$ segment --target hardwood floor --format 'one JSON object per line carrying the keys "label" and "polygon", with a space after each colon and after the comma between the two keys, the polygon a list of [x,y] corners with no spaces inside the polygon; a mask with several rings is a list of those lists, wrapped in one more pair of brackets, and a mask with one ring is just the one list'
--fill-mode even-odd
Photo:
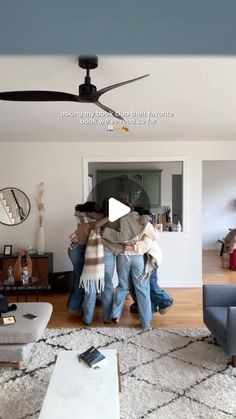
{"label": "hardwood floor", "polygon": [[[164,315],[156,314],[153,316],[152,327],[167,327],[171,328],[192,327],[204,327],[202,320],[202,292],[201,288],[171,288],[167,289],[174,299],[174,306]],[[236,283],[236,271],[229,269],[228,255],[219,256],[219,251],[205,251],[203,254],[203,283],[207,284],[218,283],[227,283],[231,284]],[[67,294],[49,294],[47,295],[40,295],[39,301],[47,301],[53,304],[53,313],[50,321],[48,327],[54,328],[67,327],[77,327],[84,326],[81,317],[76,317],[69,314],[66,309]],[[126,302],[124,310],[118,326],[125,327],[140,327],[138,315],[129,313],[129,307],[132,302],[130,297]],[[95,312],[93,327],[100,327],[104,325],[102,321],[102,310],[101,306],[97,306]]]}

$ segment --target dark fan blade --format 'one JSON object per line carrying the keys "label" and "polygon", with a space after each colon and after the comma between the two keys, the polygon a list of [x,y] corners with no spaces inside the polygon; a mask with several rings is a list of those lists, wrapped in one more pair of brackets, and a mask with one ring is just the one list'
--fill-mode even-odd
{"label": "dark fan blade", "polygon": [[79,96],[68,93],[53,91],[13,91],[11,92],[0,92],[0,100],[13,101],[67,101],[80,102]]}
{"label": "dark fan blade", "polygon": [[109,86],[106,87],[97,91],[97,97],[99,98],[100,96],[108,91],[121,86],[131,83],[146,77],[150,75],[148,74],[142,76],[126,81],[122,82]]}
{"label": "dark fan blade", "polygon": [[117,113],[117,112],[100,103],[99,101],[93,103],[98,106],[107,112],[111,114],[116,118],[120,120],[124,120],[123,121],[125,120],[118,114]]}

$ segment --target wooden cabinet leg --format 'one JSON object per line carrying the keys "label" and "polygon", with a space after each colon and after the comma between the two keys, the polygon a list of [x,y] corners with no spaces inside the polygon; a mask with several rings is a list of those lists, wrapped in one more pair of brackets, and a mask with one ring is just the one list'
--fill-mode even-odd
{"label": "wooden cabinet leg", "polygon": [[232,358],[232,365],[235,369],[236,365],[236,355],[233,355]]}
{"label": "wooden cabinet leg", "polygon": [[22,366],[22,362],[18,361],[17,364],[17,369],[20,370],[21,370]]}

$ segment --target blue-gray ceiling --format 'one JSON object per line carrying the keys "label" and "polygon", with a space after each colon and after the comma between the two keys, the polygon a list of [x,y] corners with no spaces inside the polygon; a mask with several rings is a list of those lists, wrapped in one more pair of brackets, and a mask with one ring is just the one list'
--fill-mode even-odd
{"label": "blue-gray ceiling", "polygon": [[0,0],[0,54],[85,54],[89,53],[106,54],[236,54],[236,0],[230,0],[112,0]]}

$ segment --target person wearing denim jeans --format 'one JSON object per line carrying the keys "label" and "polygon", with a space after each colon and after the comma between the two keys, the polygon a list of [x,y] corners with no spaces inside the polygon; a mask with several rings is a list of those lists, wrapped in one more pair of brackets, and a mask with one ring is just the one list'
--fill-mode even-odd
{"label": "person wearing denim jeans", "polygon": [[84,323],[88,325],[92,323],[93,319],[96,302],[97,295],[97,291],[95,289],[94,291],[90,290],[89,292],[85,292],[84,296],[84,300],[83,319]]}
{"label": "person wearing denim jeans", "polygon": [[[165,314],[167,310],[171,307],[173,303],[173,299],[165,290],[161,289],[158,283],[157,270],[162,260],[162,252],[158,244],[159,232],[155,228],[155,239],[150,248],[150,244],[148,243],[145,251],[145,242],[141,241],[140,243],[136,242],[136,247],[138,252],[149,252],[153,256],[155,256],[156,262],[153,267],[150,277],[150,293],[152,313],[156,313],[158,310],[160,314]],[[138,313],[138,305],[134,287],[130,278],[130,293],[134,301],[129,310],[133,313]],[[139,218],[145,222],[145,218],[143,218],[147,212],[141,207],[135,207],[135,211],[137,211],[141,217]]]}
{"label": "person wearing denim jeans", "polygon": [[[148,221],[143,226],[139,222],[139,214],[135,212],[132,212],[121,218],[119,231],[106,227],[103,233],[104,244],[115,254],[117,254],[117,270],[119,283],[114,295],[114,299],[112,313],[113,321],[118,321],[120,317],[124,303],[129,287],[129,274],[131,275],[135,285],[135,289],[138,295],[137,297],[140,310],[140,319],[143,327],[149,327],[151,319],[151,307],[149,281],[142,280],[146,274],[142,249],[141,248],[145,241],[145,251],[151,244],[155,238],[155,233],[153,227]],[[124,242],[133,242],[128,252],[124,252]],[[145,235],[145,239],[139,247],[141,251],[137,250],[134,245],[137,241],[141,241]]]}
{"label": "person wearing denim jeans", "polygon": [[[103,312],[103,319],[104,323],[110,323],[112,315],[112,311],[114,294],[114,287],[113,280],[116,264],[116,256],[119,251],[113,251],[112,246],[111,249],[109,245],[104,239],[103,241],[104,249],[105,278],[104,276],[105,282],[104,289],[101,293],[101,297]],[[105,226],[101,227],[101,234],[103,239],[103,231],[107,227],[118,231],[120,226],[120,222],[119,219],[112,222],[108,221]],[[105,199],[103,203],[103,212],[104,216],[108,215],[109,209],[109,200]],[[120,245],[120,251],[122,248]]]}
{"label": "person wearing denim jeans", "polygon": [[78,313],[83,314],[83,319],[84,323],[88,324],[92,323],[97,293],[91,291],[86,293],[83,287],[80,286],[80,279],[84,264],[86,245],[73,244],[73,247],[69,247],[68,254],[73,265],[74,270],[73,271],[74,282],[69,296],[68,304],[67,308],[70,313],[74,314]]}
{"label": "person wearing denim jeans", "polygon": [[[163,289],[159,286],[158,281],[157,272],[158,266],[151,274],[149,281],[150,281],[150,292],[151,304],[152,314],[153,314],[159,311],[161,313],[159,314],[164,314],[167,308],[171,308],[170,307],[173,303],[173,299],[170,294],[169,294]],[[134,302],[130,307],[130,311],[133,313],[138,313],[138,304],[134,286],[132,279],[130,277],[129,286],[129,291],[131,295]]]}
{"label": "person wearing denim jeans", "polygon": [[[146,269],[144,269],[144,261],[143,254],[151,247],[153,242],[156,238],[155,232],[152,226],[148,221],[147,217],[145,217],[141,224],[138,212],[130,212],[129,214],[121,218],[118,226],[110,226],[106,225],[102,235],[105,248],[110,250],[110,256],[114,262],[115,255],[117,255],[117,268],[119,280],[119,284],[115,292],[112,316],[119,321],[125,298],[128,292],[129,285],[129,272],[132,272],[132,276],[134,277],[135,287],[139,295],[138,300],[141,307],[141,314],[140,316],[143,327],[150,327],[151,316],[148,316],[150,305],[150,293],[149,282],[142,281],[142,279],[147,273]],[[118,262],[124,255],[124,249],[126,253],[124,263],[128,260],[132,261],[131,265],[127,268],[125,273],[122,269],[123,267],[122,262],[119,269]],[[114,263],[112,261],[111,275],[108,270],[108,275],[105,275],[105,282],[110,284],[110,291],[113,287],[112,280],[114,269]],[[145,300],[148,321],[145,317],[145,308],[143,306]],[[155,259],[158,252],[155,250],[153,257]],[[147,296],[146,291],[147,287],[149,290],[149,295]],[[129,244],[129,250],[123,248]],[[143,269],[139,269],[141,265]]]}
{"label": "person wearing denim jeans", "polygon": [[[162,314],[164,314],[164,310],[171,306],[173,303],[173,299],[170,294],[169,294],[163,289],[159,286],[158,281],[157,272],[157,268],[156,270],[155,268],[150,277],[150,293],[151,301],[152,313],[159,311],[161,315]],[[163,309],[163,313],[162,312]]]}
{"label": "person wearing denim jeans", "polygon": [[[89,201],[84,204],[79,204],[75,206],[75,212],[78,222],[76,231],[70,235],[71,242],[68,253],[74,268],[74,283],[69,297],[68,306],[68,310],[73,313],[81,313],[83,303],[83,319],[86,324],[91,323],[93,316],[97,293],[103,287],[104,275],[104,269],[103,246],[99,233],[100,227],[108,222],[108,218],[103,216],[101,208],[93,201]],[[91,265],[93,269],[91,274],[95,277],[90,277]],[[99,237],[101,242],[99,242]]]}
{"label": "person wearing denim jeans", "polygon": [[104,323],[109,323],[111,320],[112,313],[113,299],[114,294],[113,285],[113,277],[115,269],[116,257],[116,256],[112,251],[104,249],[104,253],[105,273],[105,284],[104,289],[101,294],[102,303],[103,311],[103,319]]}
{"label": "person wearing denim jeans", "polygon": [[150,287],[149,280],[144,278],[144,268],[145,268],[143,255],[129,255],[119,254],[117,257],[117,268],[119,280],[119,284],[116,290],[113,306],[113,310],[112,315],[115,322],[119,321],[124,303],[127,295],[129,291],[129,280],[128,282],[129,275],[131,276],[134,286],[138,304],[140,320],[143,328],[151,327],[150,326],[152,315],[151,310],[150,291]]}
{"label": "person wearing denim jeans", "polygon": [[78,313],[82,314],[82,306],[84,298],[84,288],[80,287],[80,277],[83,269],[85,253],[86,245],[81,245],[74,242],[68,249],[68,254],[73,266],[73,284],[70,293],[67,306],[69,312],[74,314]]}

